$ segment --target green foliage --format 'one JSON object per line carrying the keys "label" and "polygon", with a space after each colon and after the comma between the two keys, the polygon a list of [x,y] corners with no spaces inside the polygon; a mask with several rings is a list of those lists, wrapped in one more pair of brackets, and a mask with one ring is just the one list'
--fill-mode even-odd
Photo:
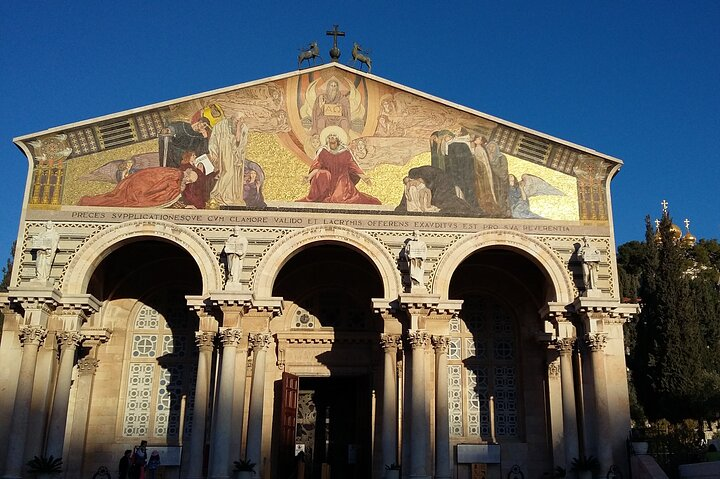
{"label": "green foliage", "polygon": [[255,473],[255,468],[256,464],[252,462],[248,459],[242,459],[238,461],[234,461],[234,471],[247,471]]}
{"label": "green foliage", "polygon": [[0,292],[7,292],[9,287],[12,271],[14,254],[16,246],[16,242],[13,242],[11,248],[10,255],[6,262],[6,265],[2,269],[2,280],[0,280]]}
{"label": "green foliage", "polygon": [[52,456],[36,456],[25,464],[28,466],[28,472],[33,473],[57,473],[61,472],[62,460],[61,458],[55,458]]}
{"label": "green foliage", "polygon": [[638,317],[626,326],[626,347],[628,351],[628,364],[631,370],[631,415],[635,421],[643,423],[646,415],[651,419],[667,418],[675,422],[685,419],[688,411],[694,411],[698,418],[715,416],[720,410],[720,368],[713,359],[720,351],[720,293],[717,286],[717,270],[715,266],[720,260],[720,245],[715,241],[702,241],[692,248],[678,242],[669,213],[665,213],[657,231],[646,217],[646,239],[644,243],[632,242],[619,246],[618,261],[623,296],[640,298],[642,309]]}

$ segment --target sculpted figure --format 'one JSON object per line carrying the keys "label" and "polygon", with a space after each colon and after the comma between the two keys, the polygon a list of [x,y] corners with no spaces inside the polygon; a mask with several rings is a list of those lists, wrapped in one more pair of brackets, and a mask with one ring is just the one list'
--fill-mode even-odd
{"label": "sculpted figure", "polygon": [[425,292],[426,288],[424,284],[424,263],[427,256],[427,244],[419,238],[419,232],[414,230],[413,237],[405,244],[405,254],[409,264],[411,285],[411,292]]}
{"label": "sculpted figure", "polygon": [[583,237],[583,243],[578,250],[578,257],[581,261],[583,274],[583,285],[586,291],[587,296],[589,292],[597,289],[599,264],[601,257],[600,252],[593,246],[589,244],[587,237]]}
{"label": "sculpted figure", "polygon": [[35,253],[36,263],[36,280],[46,282],[49,280],[52,265],[58,248],[60,236],[58,232],[54,227],[53,221],[48,221],[45,225],[45,229],[32,238],[31,249]]}
{"label": "sculpted figure", "polygon": [[226,289],[236,289],[240,287],[240,278],[242,271],[243,260],[248,246],[248,240],[240,234],[241,232],[240,227],[236,226],[233,232],[225,243],[224,249],[227,259],[227,276]]}

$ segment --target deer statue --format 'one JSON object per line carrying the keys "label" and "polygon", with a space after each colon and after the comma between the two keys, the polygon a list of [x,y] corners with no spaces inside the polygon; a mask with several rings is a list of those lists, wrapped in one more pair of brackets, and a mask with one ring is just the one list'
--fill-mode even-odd
{"label": "deer statue", "polygon": [[353,62],[353,66],[357,60],[361,63],[360,68],[361,70],[364,63],[368,68],[368,73],[372,72],[371,71],[372,60],[362,48],[358,43],[354,43],[352,52]]}
{"label": "deer statue", "polygon": [[307,60],[309,67],[311,58],[315,66],[315,58],[320,57],[317,42],[311,42],[307,50],[300,50],[300,54],[298,56],[298,69],[300,69],[303,61]]}

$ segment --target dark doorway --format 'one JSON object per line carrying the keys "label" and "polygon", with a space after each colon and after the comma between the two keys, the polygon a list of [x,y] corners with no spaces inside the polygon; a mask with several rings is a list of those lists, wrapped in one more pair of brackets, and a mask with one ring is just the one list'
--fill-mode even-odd
{"label": "dark doorway", "polygon": [[305,477],[311,479],[321,479],[323,469],[329,469],[329,478],[356,479],[365,479],[371,476],[371,392],[369,376],[348,376],[328,378],[311,378],[301,377],[299,383],[297,417],[295,443],[299,449],[304,449],[306,473]]}

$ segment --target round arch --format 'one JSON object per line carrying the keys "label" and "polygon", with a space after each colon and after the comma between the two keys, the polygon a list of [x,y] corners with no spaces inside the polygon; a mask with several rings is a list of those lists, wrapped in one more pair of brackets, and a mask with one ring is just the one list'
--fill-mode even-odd
{"label": "round arch", "polygon": [[449,288],[453,273],[457,268],[467,257],[481,249],[492,247],[499,247],[512,250],[530,259],[541,268],[552,284],[555,294],[554,301],[568,304],[574,300],[574,290],[572,281],[564,265],[554,252],[544,244],[528,236],[518,232],[507,230],[491,230],[477,233],[464,238],[450,248],[438,264],[432,287],[433,293],[438,294],[443,298],[449,298]]}
{"label": "round arch", "polygon": [[265,255],[257,267],[253,290],[257,298],[268,298],[272,296],[273,284],[278,273],[284,264],[293,256],[310,245],[317,245],[330,242],[348,245],[360,252],[376,267],[382,279],[385,298],[393,300],[397,298],[401,291],[401,280],[396,261],[392,256],[377,240],[357,230],[344,226],[310,226],[293,233],[277,242]]}
{"label": "round arch", "polygon": [[82,294],[86,292],[92,274],[104,259],[123,245],[145,238],[159,239],[171,242],[184,249],[195,259],[201,274],[203,285],[203,296],[210,291],[222,290],[222,274],[219,262],[214,252],[204,240],[188,228],[164,221],[156,220],[134,220],[112,226],[100,232],[88,240],[77,252],[72,258],[64,275],[61,289],[64,294]]}

